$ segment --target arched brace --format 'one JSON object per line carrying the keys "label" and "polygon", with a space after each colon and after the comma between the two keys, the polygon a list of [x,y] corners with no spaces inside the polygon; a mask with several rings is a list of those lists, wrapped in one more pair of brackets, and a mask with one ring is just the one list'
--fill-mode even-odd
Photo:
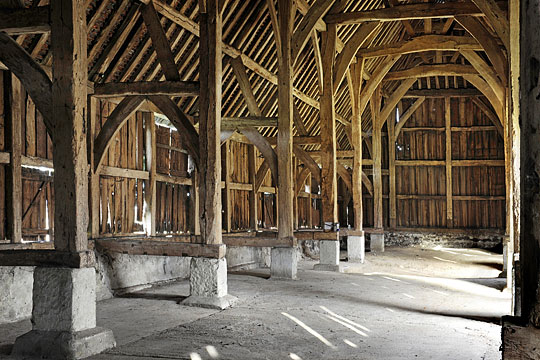
{"label": "arched brace", "polygon": [[47,74],[39,64],[35,62],[29,54],[10,36],[3,32],[0,32],[0,60],[20,81],[36,105],[43,117],[46,128],[49,135],[53,140],[54,124],[52,116],[52,83]]}
{"label": "arched brace", "polygon": [[479,20],[473,17],[465,16],[456,16],[455,20],[461,24],[478,42],[482,46],[494,68],[502,83],[503,87],[506,87],[508,83],[508,62],[503,52],[498,45],[496,40],[488,31]]}
{"label": "arched brace", "polygon": [[195,128],[191,122],[178,106],[168,97],[164,95],[157,96],[148,96],[147,99],[156,105],[169,120],[177,130],[180,136],[182,144],[186,149],[188,153],[192,157],[197,168],[200,170],[200,159],[199,136]]}
{"label": "arched brace", "polygon": [[352,193],[352,176],[346,168],[341,164],[337,163],[336,165],[336,169],[339,176],[342,179],[348,190],[348,191]]}
{"label": "arched brace", "polygon": [[336,64],[334,70],[334,93],[336,93],[341,83],[345,77],[345,75],[354,57],[360,48],[380,26],[380,22],[368,22],[360,25],[353,36],[348,40],[343,49],[336,58]]}
{"label": "arched brace", "polygon": [[296,182],[295,192],[295,196],[298,196],[300,193],[303,185],[307,179],[311,172],[308,167],[304,167],[301,172],[297,175]]}
{"label": "arched brace", "polygon": [[257,171],[256,176],[255,187],[254,191],[258,192],[270,168],[269,167],[268,163],[265,159]]}
{"label": "arched brace", "polygon": [[368,177],[365,173],[366,172],[362,172],[362,182],[367,189],[370,195],[373,195],[373,185],[371,181],[370,181]]}
{"label": "arched brace", "polygon": [[[336,168],[339,176],[340,176],[351,193],[352,193],[352,174],[350,174],[348,170],[342,165],[338,163]],[[373,186],[367,175],[362,171],[362,182],[370,194],[373,195]]]}
{"label": "arched brace", "polygon": [[314,28],[316,23],[324,17],[334,3],[334,0],[316,0],[311,6],[299,24],[292,37],[291,45],[292,51],[292,63],[295,63],[300,53],[309,40],[310,34]]}
{"label": "arched brace", "polygon": [[267,140],[262,136],[256,128],[250,127],[243,127],[238,129],[261,153],[265,159],[271,171],[272,177],[276,185],[277,184],[278,176],[278,161],[277,156],[274,150]]}
{"label": "arched brace", "polygon": [[145,99],[143,96],[136,96],[132,97],[126,97],[117,105],[103,126],[97,137],[94,140],[94,170],[96,173],[101,165],[102,161],[111,141],[125,123],[129,117],[133,115],[142,105]]}
{"label": "arched brace", "polygon": [[293,151],[295,155],[310,171],[312,175],[316,180],[319,183],[321,183],[321,170],[318,165],[309,154],[306,153],[301,147],[297,145],[293,145]]}

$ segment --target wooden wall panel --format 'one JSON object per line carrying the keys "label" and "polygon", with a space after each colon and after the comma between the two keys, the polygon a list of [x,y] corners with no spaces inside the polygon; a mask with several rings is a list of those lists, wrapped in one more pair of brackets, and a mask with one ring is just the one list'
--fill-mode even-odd
{"label": "wooden wall panel", "polygon": [[[444,166],[396,166],[397,220],[397,227],[444,228],[450,226],[458,228],[480,228],[503,229],[505,220],[505,205],[504,166],[482,166],[452,167],[453,224],[447,224],[446,213],[446,175]],[[452,144],[452,160],[504,160],[504,145],[502,139],[491,122],[471,99],[455,98],[450,101],[451,108]],[[444,99],[428,99],[411,117],[400,132],[396,142],[396,160],[445,160],[445,134]],[[455,198],[460,196],[477,196],[473,199]],[[371,206],[368,199],[365,206]]]}

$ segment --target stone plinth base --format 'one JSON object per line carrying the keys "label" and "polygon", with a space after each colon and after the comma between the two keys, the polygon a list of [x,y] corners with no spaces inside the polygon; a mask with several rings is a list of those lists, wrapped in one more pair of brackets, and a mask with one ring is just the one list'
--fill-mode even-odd
{"label": "stone plinth base", "polygon": [[227,280],[227,264],[225,258],[218,259],[202,258],[192,258],[191,262],[190,287],[190,296],[182,302],[183,305],[208,308],[217,309],[224,309],[233,305],[236,299],[235,297],[228,295]]}
{"label": "stone plinth base", "polygon": [[374,233],[370,234],[370,250],[374,252],[384,252],[385,245],[384,242],[384,234],[382,234]]}
{"label": "stone plinth base", "polygon": [[361,235],[348,235],[347,240],[347,256],[349,262],[355,262],[364,263],[365,255],[365,238],[363,234]]}
{"label": "stone plinth base", "polygon": [[333,240],[320,240],[319,246],[320,248],[320,264],[336,266],[339,265],[340,249],[339,245],[339,241]]}
{"label": "stone plinth base", "polygon": [[13,355],[26,358],[61,359],[81,359],[101,352],[116,346],[112,331],[96,327],[96,277],[94,268],[51,268],[37,267],[34,272],[33,292],[32,331],[17,338],[13,350]]}
{"label": "stone plinth base", "polygon": [[297,279],[297,253],[295,248],[289,247],[276,247],[271,249],[271,278],[276,279]]}
{"label": "stone plinth base", "polygon": [[502,336],[502,359],[507,360],[527,360],[540,359],[540,330],[529,324],[525,326],[517,325],[510,321],[511,317],[503,317]]}
{"label": "stone plinth base", "polygon": [[75,332],[47,331],[33,330],[17,338],[13,350],[12,355],[16,357],[28,358],[51,359],[82,359],[102,352],[116,346],[115,340],[111,330],[95,327],[91,329]]}

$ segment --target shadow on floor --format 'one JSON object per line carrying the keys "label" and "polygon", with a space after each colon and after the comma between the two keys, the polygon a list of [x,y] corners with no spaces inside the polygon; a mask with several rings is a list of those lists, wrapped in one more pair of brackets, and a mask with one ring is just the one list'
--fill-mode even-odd
{"label": "shadow on floor", "polygon": [[172,301],[179,303],[186,299],[188,297],[182,295],[174,294],[149,293],[133,292],[135,293],[128,293],[114,296],[117,298],[143,299],[151,300]]}
{"label": "shadow on floor", "polygon": [[459,280],[464,281],[484,286],[501,291],[502,291],[506,288],[507,282],[506,278],[504,277],[501,277],[497,278],[461,278],[456,280]]}
{"label": "shadow on floor", "polygon": [[266,272],[254,271],[245,270],[241,270],[239,271],[231,271],[228,273],[232,275],[251,276],[256,277],[264,279],[270,279],[271,275],[270,274]]}

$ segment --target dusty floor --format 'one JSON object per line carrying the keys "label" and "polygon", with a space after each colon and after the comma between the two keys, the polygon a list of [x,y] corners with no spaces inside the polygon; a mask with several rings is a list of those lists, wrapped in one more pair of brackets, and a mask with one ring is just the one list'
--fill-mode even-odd
{"label": "dusty floor", "polygon": [[[113,329],[118,343],[117,349],[90,359],[132,360],[147,359],[404,359],[499,359],[500,333],[499,318],[509,312],[510,294],[501,291],[506,280],[497,278],[502,266],[502,256],[480,250],[452,249],[433,250],[390,248],[383,254],[368,254],[364,265],[346,266],[344,274],[312,271],[314,261],[301,261],[298,281],[279,281],[251,275],[229,274],[229,292],[239,298],[239,303],[233,308],[221,312],[180,306],[177,301],[189,294],[189,283],[185,281],[143,291],[126,297],[107,300],[98,304],[98,325]],[[0,354],[7,352],[16,337],[30,329],[30,321],[0,326]],[[265,275],[269,271],[257,271]]]}

